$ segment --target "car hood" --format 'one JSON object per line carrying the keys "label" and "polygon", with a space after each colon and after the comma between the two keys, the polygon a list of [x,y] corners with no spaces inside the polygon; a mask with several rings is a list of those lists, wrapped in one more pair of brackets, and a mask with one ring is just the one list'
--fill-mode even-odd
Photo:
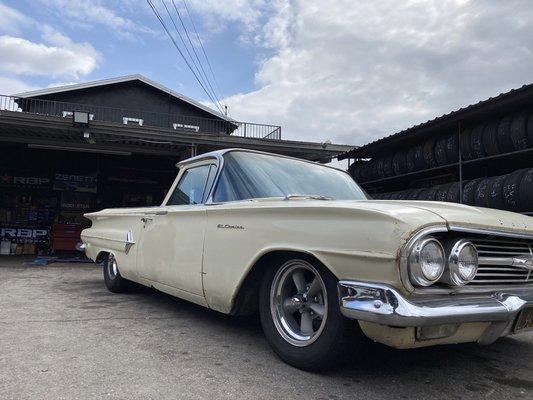
{"label": "car hood", "polygon": [[506,211],[486,208],[476,207],[454,203],[423,201],[378,201],[368,200],[369,207],[374,203],[388,204],[400,207],[409,207],[427,211],[439,216],[450,226],[470,228],[477,228],[512,232],[533,234],[533,218],[522,214]]}
{"label": "car hood", "polygon": [[427,201],[373,200],[356,200],[352,201],[332,200],[296,199],[288,201],[281,199],[274,199],[257,199],[252,201],[266,206],[273,205],[300,208],[312,207],[318,209],[323,208],[334,208],[340,210],[352,211],[386,216],[404,224],[412,229],[435,224],[445,224],[449,227],[459,227],[477,229],[494,230],[533,235],[533,218],[522,214],[506,211],[445,202]]}

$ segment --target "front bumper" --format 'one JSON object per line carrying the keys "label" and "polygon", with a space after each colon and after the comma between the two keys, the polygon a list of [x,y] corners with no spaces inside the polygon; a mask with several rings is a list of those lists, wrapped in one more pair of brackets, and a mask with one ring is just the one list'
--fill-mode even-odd
{"label": "front bumper", "polygon": [[395,327],[416,327],[477,322],[492,322],[491,327],[480,341],[488,343],[493,341],[500,336],[511,333],[514,322],[519,312],[527,306],[533,306],[533,289],[518,289],[510,291],[496,291],[489,293],[469,294],[412,296],[409,300],[395,289],[387,285],[353,281],[340,281],[338,285],[341,313],[348,318]]}

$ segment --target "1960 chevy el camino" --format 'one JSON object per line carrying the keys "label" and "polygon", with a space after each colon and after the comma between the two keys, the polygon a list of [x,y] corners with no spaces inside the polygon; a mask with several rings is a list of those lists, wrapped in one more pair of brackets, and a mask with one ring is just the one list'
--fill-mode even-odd
{"label": "1960 chevy el camino", "polygon": [[369,339],[397,348],[406,348],[464,342],[492,343],[500,337],[533,328],[533,218],[514,213],[447,203],[416,201],[371,201],[346,172],[314,163],[271,154],[235,149],[204,154],[178,163],[179,173],[161,207],[112,209],[86,214],[93,226],[83,231],[81,247],[90,258],[103,265],[105,285],[113,292],[123,291],[135,282],[228,314],[259,313],[267,340],[282,359],[296,367],[311,370],[334,366],[342,357],[350,341],[363,341],[362,331]]}

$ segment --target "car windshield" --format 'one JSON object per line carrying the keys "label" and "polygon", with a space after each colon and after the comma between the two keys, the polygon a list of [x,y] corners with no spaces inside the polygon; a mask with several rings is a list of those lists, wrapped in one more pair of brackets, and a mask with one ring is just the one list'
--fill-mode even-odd
{"label": "car windshield", "polygon": [[224,165],[213,198],[213,202],[223,202],[258,198],[283,197],[292,195],[311,196],[316,196],[341,200],[357,200],[366,199],[365,194],[349,175],[338,170],[298,160],[259,153],[233,151],[224,155]]}

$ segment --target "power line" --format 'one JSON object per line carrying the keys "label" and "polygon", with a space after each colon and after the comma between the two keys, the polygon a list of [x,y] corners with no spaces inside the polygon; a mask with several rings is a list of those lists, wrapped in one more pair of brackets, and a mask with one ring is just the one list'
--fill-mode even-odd
{"label": "power line", "polygon": [[189,43],[197,60],[204,77],[207,82],[207,84],[211,90],[211,92],[221,107],[220,100],[217,95],[212,86],[209,78],[206,73],[202,62],[199,57],[194,45],[190,37],[189,33],[185,24],[174,1],[175,0],[171,0],[174,8],[186,35]]}
{"label": "power line", "polygon": [[[189,58],[197,72],[199,76],[199,80],[203,82],[204,91],[208,92],[208,96],[215,105],[220,112],[222,112],[220,104],[215,100],[217,96],[213,96],[211,92],[208,91],[208,85],[201,73],[192,56],[187,45],[170,12],[166,4],[165,0],[161,0],[161,4],[162,3],[173,26],[184,47]],[[197,78],[198,80],[198,75]]]}
{"label": "power line", "polygon": [[175,48],[176,48],[188,67],[189,68],[199,84],[212,102],[219,108],[216,102],[204,86],[194,70],[190,64],[169,30],[159,12],[152,2],[151,0],[146,0],[149,5],[165,31],[171,40]]}
{"label": "power line", "polygon": [[219,94],[221,96],[222,92],[219,85],[214,73],[210,62],[204,47],[197,30],[195,24],[188,7],[187,4],[186,0],[182,0],[187,13],[191,22],[191,24],[195,32],[197,39],[200,44],[202,51],[206,60],[214,82]]}
{"label": "power line", "polygon": [[[200,78],[207,89],[211,88],[211,92],[212,96],[210,97],[220,111],[221,110],[221,106],[217,98],[212,89],[210,82],[204,78],[190,51],[179,29],[166,4],[165,0],[161,0],[161,4],[162,3],[173,26],[181,41],[190,60],[194,66]],[[174,4],[174,7],[180,20],[182,19],[177,9]],[[181,26],[184,26],[183,21]],[[192,48],[192,42],[191,45]],[[194,52],[194,46],[193,49]]]}

